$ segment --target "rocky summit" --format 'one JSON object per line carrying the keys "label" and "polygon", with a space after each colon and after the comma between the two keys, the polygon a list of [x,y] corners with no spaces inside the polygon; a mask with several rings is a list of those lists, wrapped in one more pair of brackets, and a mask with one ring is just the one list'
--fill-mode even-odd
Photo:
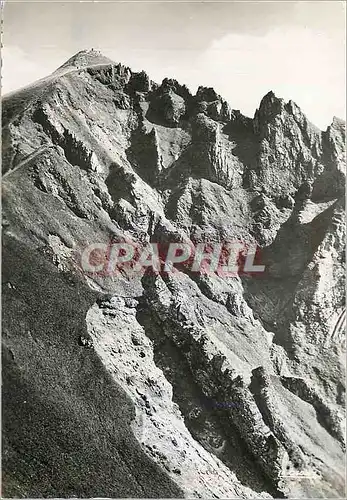
{"label": "rocky summit", "polygon": [[[136,73],[93,50],[80,52],[46,78],[2,98],[3,233],[2,402],[2,464],[4,497],[283,498],[331,498],[344,496],[345,311],[344,196],[345,170],[345,122],[335,117],[325,132],[314,127],[294,101],[287,102],[269,91],[251,119],[231,107],[213,88],[200,87],[194,96],[186,86],[166,77],[159,85],[144,72]],[[152,242],[166,248],[174,243],[210,247],[231,242],[254,248],[263,272],[194,272],[186,259],[171,272],[149,272],[148,266],[134,272],[97,272],[94,255],[95,272],[87,272],[80,259],[85,249],[109,248],[112,242],[134,242],[139,249]]]}

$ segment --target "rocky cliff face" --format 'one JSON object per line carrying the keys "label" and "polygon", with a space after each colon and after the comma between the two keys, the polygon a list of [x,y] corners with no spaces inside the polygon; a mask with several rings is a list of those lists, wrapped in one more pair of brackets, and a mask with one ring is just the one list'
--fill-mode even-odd
{"label": "rocky cliff face", "polygon": [[[344,485],[344,331],[345,323],[344,280],[344,191],[345,125],[337,117],[324,133],[315,128],[294,102],[285,103],[271,92],[263,98],[253,120],[232,109],[213,89],[200,87],[196,95],[174,80],[165,79],[159,86],[143,72],[137,74],[91,50],[75,55],[52,75],[3,99],[3,495],[9,497],[57,496],[266,498],[275,497],[343,497]],[[79,254],[88,244],[113,241],[215,243],[237,241],[258,246],[265,272],[257,277],[248,273],[232,276],[195,274],[184,264],[175,273],[107,276],[83,273]]]}

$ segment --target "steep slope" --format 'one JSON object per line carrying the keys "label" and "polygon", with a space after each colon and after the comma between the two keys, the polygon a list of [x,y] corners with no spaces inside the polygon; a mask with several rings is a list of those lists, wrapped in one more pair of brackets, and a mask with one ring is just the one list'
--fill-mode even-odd
{"label": "steep slope", "polygon": [[[170,78],[157,85],[144,72],[136,73],[92,50],[78,53],[48,78],[3,99],[3,203],[4,307],[3,446],[4,496],[9,497],[69,496],[154,497],[339,497],[344,492],[344,235],[343,214],[345,127],[337,118],[325,133],[312,126],[296,104],[279,99],[271,92],[263,98],[253,120],[232,109],[213,89],[200,87],[195,97],[185,86]],[[245,272],[234,276],[194,273],[186,262],[174,273],[148,274],[138,273],[86,273],[81,264],[82,251],[93,243],[108,245],[112,241],[134,241],[138,249],[148,241],[165,245],[176,242],[216,244],[235,241],[257,246],[266,272],[256,275]]]}

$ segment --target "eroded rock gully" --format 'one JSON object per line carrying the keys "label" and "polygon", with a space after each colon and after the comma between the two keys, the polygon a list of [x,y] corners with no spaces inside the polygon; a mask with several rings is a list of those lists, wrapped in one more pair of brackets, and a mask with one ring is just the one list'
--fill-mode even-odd
{"label": "eroded rock gully", "polygon": [[[143,72],[135,73],[93,51],[80,52],[47,78],[3,99],[3,252],[6,271],[3,275],[3,352],[5,360],[3,382],[3,495],[11,497],[65,496],[246,498],[295,497],[342,497],[344,489],[344,333],[345,319],[344,192],[345,124],[336,117],[324,133],[312,125],[294,102],[286,103],[271,92],[264,97],[253,119],[231,108],[213,89],[200,87],[195,95],[175,80],[165,79],[159,86]],[[222,243],[230,240],[258,246],[265,271],[259,276],[242,273],[232,277],[197,274],[184,264],[172,274],[101,275],[84,273],[80,255],[89,244],[131,240],[140,245],[150,242]]]}

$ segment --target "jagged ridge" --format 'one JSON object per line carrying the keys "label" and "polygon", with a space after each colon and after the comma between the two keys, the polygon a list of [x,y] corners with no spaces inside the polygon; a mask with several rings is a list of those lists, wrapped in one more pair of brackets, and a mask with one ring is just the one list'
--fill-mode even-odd
{"label": "jagged ridge", "polygon": [[[343,383],[341,320],[343,316],[344,228],[341,220],[344,171],[344,124],[338,119],[323,133],[310,124],[296,103],[282,101],[271,92],[264,97],[252,120],[233,109],[212,89],[200,87],[195,95],[174,79],[165,79],[159,86],[144,72],[135,73],[93,51],[81,51],[45,80],[4,99],[3,112],[4,231],[9,239],[3,250],[8,253],[18,240],[44,262],[51,260],[65,278],[80,280],[101,294],[86,314],[88,332],[95,345],[95,351],[112,378],[130,397],[136,414],[134,431],[146,454],[171,480],[153,494],[168,495],[179,490],[190,496],[249,497],[260,494],[277,496],[340,495],[343,487]],[[176,278],[136,279],[87,278],[80,272],[79,251],[84,245],[114,238],[132,238],[138,241],[228,241],[237,239],[261,245],[267,272],[261,279],[248,278],[195,277],[184,266]],[[38,489],[26,471],[5,460],[4,469],[11,478],[21,471],[18,487],[10,479],[5,485],[7,495],[43,495],[49,490]],[[5,347],[14,354],[10,363],[17,369],[28,352],[27,342],[19,343],[15,320],[8,318]],[[231,400],[236,406],[207,412],[199,397],[221,402]],[[5,280],[6,297],[12,302],[11,289],[22,286],[11,269]],[[29,381],[36,362],[44,373],[45,357],[40,354],[40,360],[27,364],[24,379]],[[7,423],[7,453],[13,453],[15,443],[13,430]],[[311,474],[316,480],[290,480],[289,474]],[[74,332],[63,343],[79,350],[77,336]],[[8,382],[8,391],[18,392],[19,377],[15,376]],[[96,480],[87,494],[99,496],[103,490]],[[66,455],[71,453],[61,431],[57,431]],[[137,348],[130,334],[137,334],[145,347]],[[59,482],[54,481],[49,492],[60,496]],[[37,337],[36,321],[30,323],[30,336]],[[40,424],[34,422],[30,432],[40,436]],[[120,486],[104,494],[122,496]],[[72,478],[71,494],[82,490]],[[183,385],[181,369],[193,382]],[[24,272],[25,263],[18,259],[15,264]],[[172,443],[172,424],[179,438]],[[131,461],[127,461],[131,475],[136,473]],[[50,339],[44,339],[44,349],[49,351]],[[149,445],[148,435],[155,435],[156,442]],[[52,310],[52,323],[60,321]],[[28,319],[24,314],[24,336]],[[38,355],[29,350],[33,361]],[[37,447],[31,453],[40,456]]]}

